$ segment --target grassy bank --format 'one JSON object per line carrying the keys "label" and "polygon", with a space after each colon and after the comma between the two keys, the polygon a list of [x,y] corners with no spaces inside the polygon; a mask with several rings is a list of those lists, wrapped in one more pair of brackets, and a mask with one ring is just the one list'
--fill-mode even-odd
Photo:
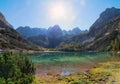
{"label": "grassy bank", "polygon": [[108,62],[100,63],[95,67],[90,70],[86,71],[88,72],[82,73],[77,73],[71,74],[67,76],[60,76],[59,74],[57,75],[53,75],[49,74],[42,76],[36,77],[35,82],[34,84],[120,84],[120,62],[118,61],[110,61],[112,62]]}

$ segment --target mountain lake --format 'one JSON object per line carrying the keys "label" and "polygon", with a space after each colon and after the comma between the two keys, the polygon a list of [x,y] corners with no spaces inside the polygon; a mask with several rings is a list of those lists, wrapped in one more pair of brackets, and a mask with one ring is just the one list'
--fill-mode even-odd
{"label": "mountain lake", "polygon": [[57,74],[62,75],[67,75],[78,72],[85,72],[91,68],[97,66],[95,65],[102,62],[106,62],[111,60],[111,54],[108,52],[89,52],[85,53],[81,52],[42,52],[38,53],[30,54],[27,55],[32,61],[35,65],[36,67],[36,76],[39,76],[47,74],[53,75]]}

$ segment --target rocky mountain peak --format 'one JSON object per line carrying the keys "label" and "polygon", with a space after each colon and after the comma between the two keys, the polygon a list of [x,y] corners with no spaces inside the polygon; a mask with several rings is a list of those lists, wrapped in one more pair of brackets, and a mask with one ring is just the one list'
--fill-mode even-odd
{"label": "rocky mountain peak", "polygon": [[118,9],[114,7],[110,8],[108,8],[103,12],[100,14],[101,19],[102,18],[107,18],[105,19],[109,18],[108,19],[111,18],[112,18],[120,14],[120,9]]}
{"label": "rocky mountain peak", "polygon": [[60,37],[63,35],[61,28],[60,29],[59,25],[55,25],[52,27],[48,28],[47,33],[48,33],[48,37],[57,37],[55,38]]}

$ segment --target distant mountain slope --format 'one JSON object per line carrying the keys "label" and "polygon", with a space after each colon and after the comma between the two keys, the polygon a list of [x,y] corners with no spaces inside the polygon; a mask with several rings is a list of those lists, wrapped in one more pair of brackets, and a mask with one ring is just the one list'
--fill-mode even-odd
{"label": "distant mountain slope", "polygon": [[60,45],[58,44],[62,41],[63,35],[63,33],[61,29],[58,25],[55,25],[55,26],[48,28],[47,33],[46,35],[40,35],[40,34],[35,36],[29,37],[28,40],[37,45],[47,48],[54,48],[58,45]]}
{"label": "distant mountain slope", "polygon": [[66,35],[77,35],[89,32],[86,30],[82,30],[78,27],[74,28],[73,29],[68,31],[64,30],[63,29],[63,33],[64,37]]}
{"label": "distant mountain slope", "polygon": [[49,40],[47,36],[43,35],[36,35],[38,36],[34,36],[27,38],[29,41],[39,46],[41,46],[45,48],[49,47],[50,43],[49,45]]}
{"label": "distant mountain slope", "polygon": [[55,26],[48,28],[47,35],[47,36],[49,40],[49,44],[48,48],[54,48],[59,45],[62,40],[63,36],[63,33],[60,27],[58,26],[60,25],[55,25]]}
{"label": "distant mountain slope", "polygon": [[29,37],[35,36],[41,34],[42,35],[46,35],[47,30],[44,28],[30,28],[29,26],[21,27],[23,26],[19,27],[15,30],[23,36],[28,38]]}
{"label": "distant mountain slope", "polygon": [[38,48],[34,46],[30,43],[24,38],[20,36],[21,35],[17,33],[7,21],[3,15],[4,14],[0,13],[0,49],[4,49],[8,48],[13,49],[36,49]]}

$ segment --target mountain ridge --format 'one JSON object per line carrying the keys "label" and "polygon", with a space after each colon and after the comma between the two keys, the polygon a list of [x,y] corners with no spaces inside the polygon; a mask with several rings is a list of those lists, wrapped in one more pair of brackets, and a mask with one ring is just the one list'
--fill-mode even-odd
{"label": "mountain ridge", "polygon": [[89,32],[92,36],[96,33],[93,31],[95,31],[100,28],[104,26],[106,24],[110,22],[111,20],[120,15],[120,9],[113,7],[112,8],[108,8],[100,14],[99,18],[96,20],[90,28],[89,31]]}
{"label": "mountain ridge", "polygon": [[[21,26],[16,29],[16,31],[22,35],[23,36],[28,38],[29,37],[35,36],[40,34],[41,35],[47,35],[47,32],[49,28],[52,28],[55,26],[59,26],[59,25],[55,25],[52,27],[52,26],[47,29],[48,28],[32,28],[28,26],[23,27]],[[73,35],[80,34],[85,32],[89,32],[86,30],[82,30],[78,27],[71,29],[73,30],[70,30],[66,31],[68,30],[63,30],[62,29],[59,27],[60,29],[61,30],[62,30],[62,33],[63,31],[63,35]],[[74,30],[76,29],[79,31]],[[36,34],[36,32],[37,32],[37,33]],[[76,32],[78,33],[75,33]]]}
{"label": "mountain ridge", "polygon": [[[52,26],[47,29],[41,28],[31,28],[28,26],[24,27],[20,27],[16,29],[16,31],[25,37],[32,43],[36,45],[41,46],[45,48],[54,48],[58,46],[64,39],[66,37],[72,37],[72,36],[81,34],[87,32],[87,30],[83,31],[81,30],[77,27],[71,30],[67,31],[61,29],[59,25],[54,25],[52,28]],[[35,30],[37,31],[32,31]]]}

